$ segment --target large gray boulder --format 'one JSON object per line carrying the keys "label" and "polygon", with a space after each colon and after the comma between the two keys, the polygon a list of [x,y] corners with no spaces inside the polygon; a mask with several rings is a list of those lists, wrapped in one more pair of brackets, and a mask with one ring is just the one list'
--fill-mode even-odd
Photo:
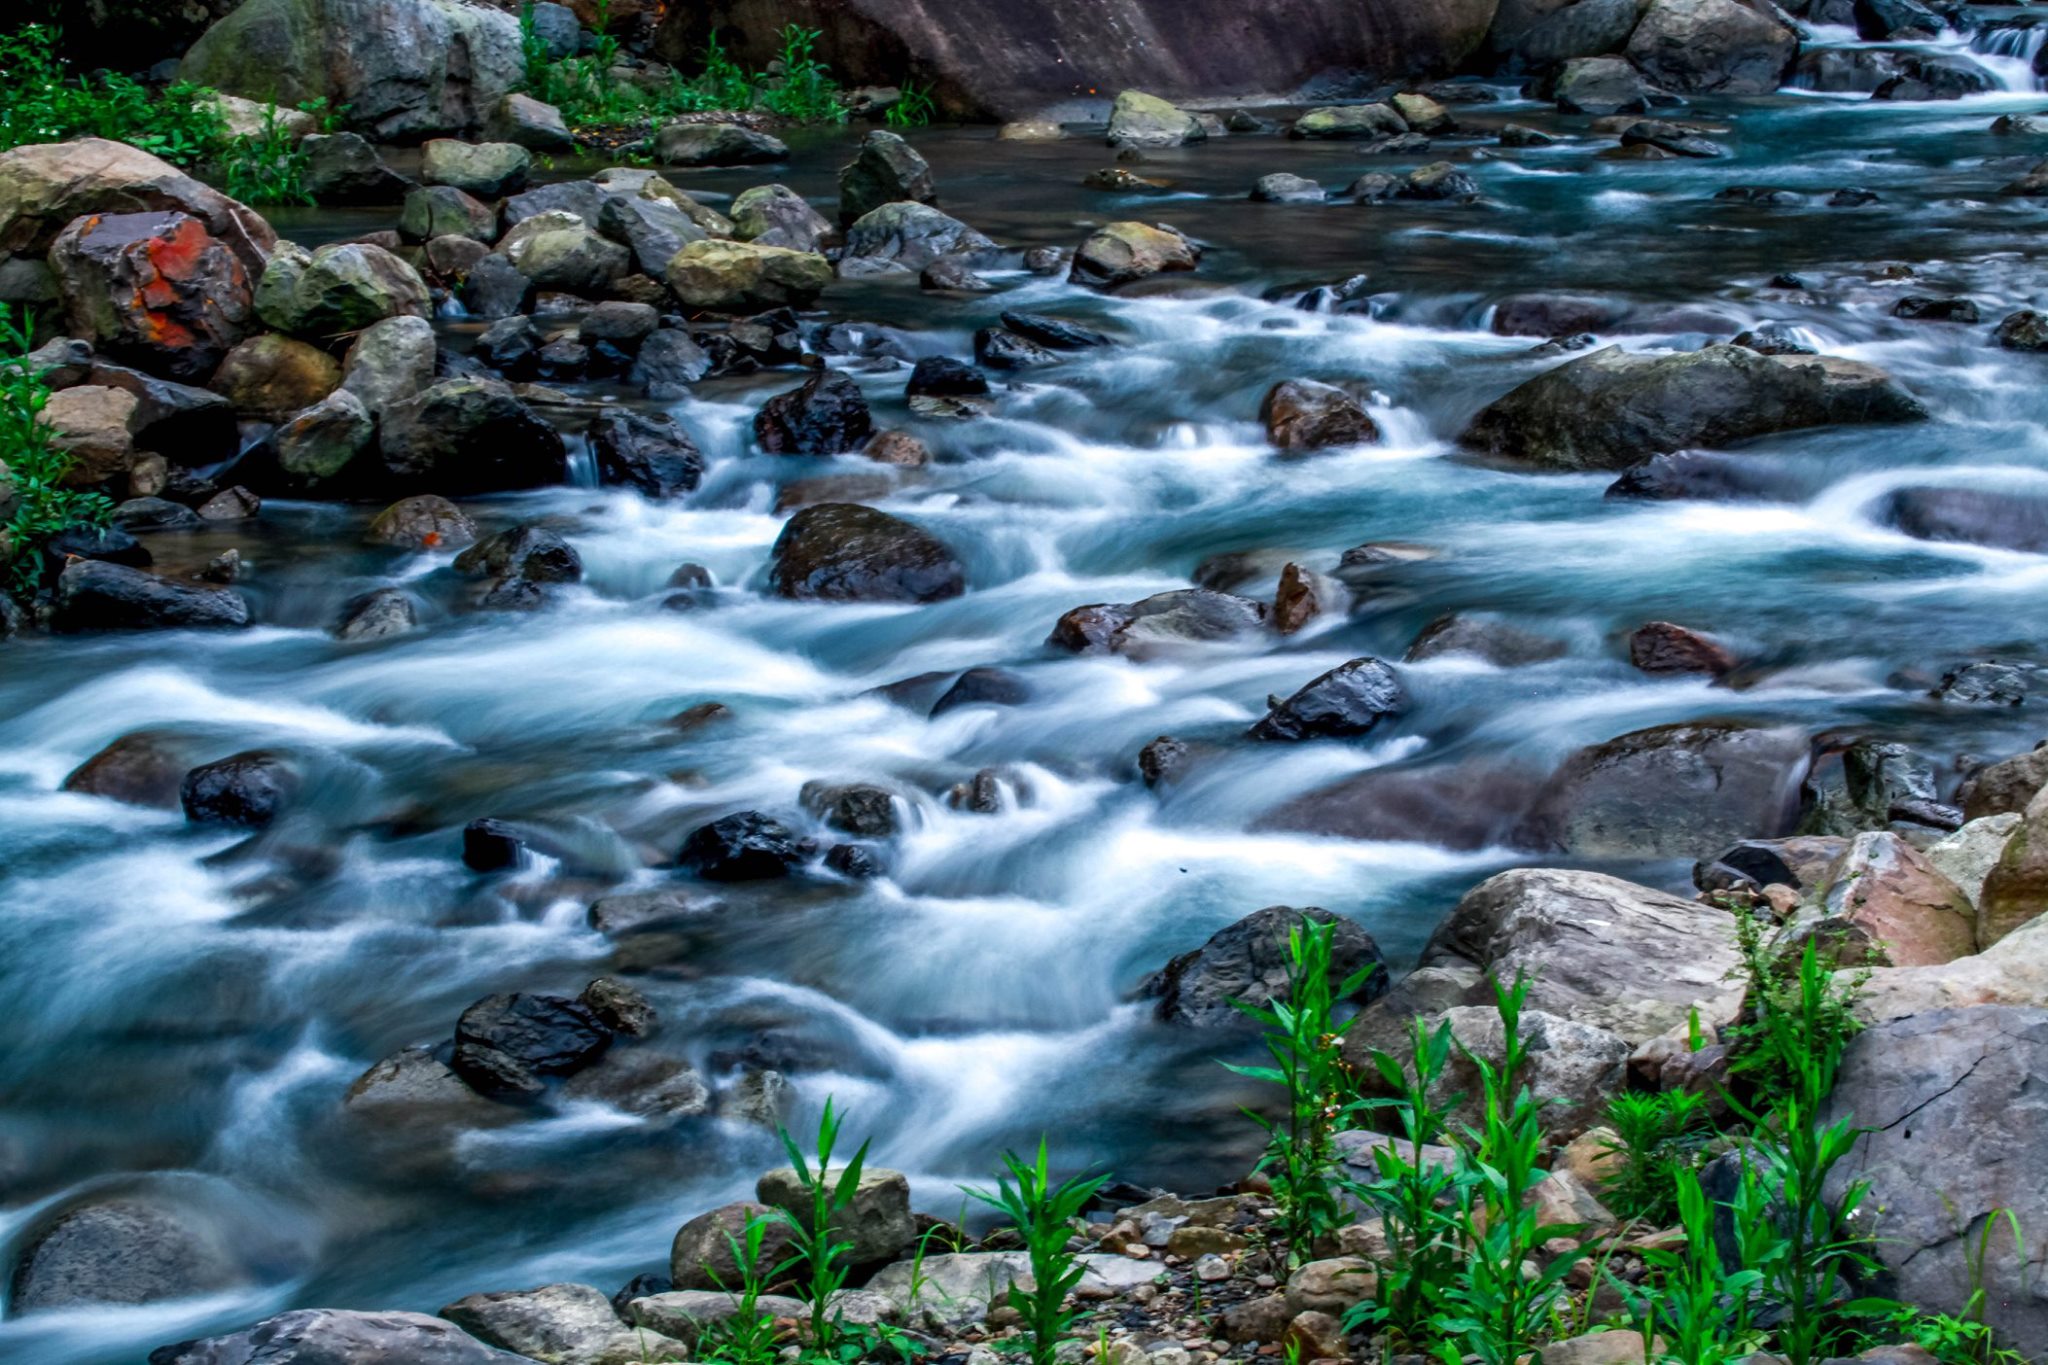
{"label": "large gray boulder", "polygon": [[882,205],[859,218],[848,229],[839,273],[848,277],[903,273],[915,274],[943,257],[976,257],[995,250],[996,244],[980,232],[924,202],[903,201]]}
{"label": "large gray boulder", "polygon": [[1762,94],[1773,92],[1782,84],[1799,52],[1799,36],[1793,28],[1765,11],[1730,0],[1653,0],[1629,39],[1625,55],[1653,81],[1665,89],[1687,93]]}
{"label": "large gray boulder", "polygon": [[159,1347],[149,1355],[149,1365],[399,1365],[528,1365],[528,1358],[489,1347],[446,1321],[416,1313],[311,1309],[282,1313],[235,1333]]}
{"label": "large gray boulder", "polygon": [[1453,69],[1480,46],[1495,12],[1495,0],[1264,0],[1252,11],[1239,0],[1041,0],[1025,6],[1002,0],[951,0],[942,10],[893,0],[754,0],[740,9],[671,3],[656,37],[656,55],[688,70],[715,31],[748,69],[761,69],[777,55],[777,31],[787,22],[822,31],[817,54],[846,85],[898,85],[913,72],[933,84],[942,109],[999,120],[1044,118],[1048,101],[1078,89],[1076,61],[1085,62],[1086,85],[1108,93],[1137,86],[1164,98],[1290,96],[1309,83],[1358,86]]}
{"label": "large gray boulder", "polygon": [[681,1358],[681,1343],[640,1328],[631,1328],[617,1316],[606,1293],[591,1286],[560,1282],[531,1290],[473,1294],[441,1308],[440,1315],[484,1342],[547,1365],[612,1365],[648,1359]]}
{"label": "large gray boulder", "polygon": [[499,103],[524,77],[519,21],[512,13],[456,0],[245,0],[241,7],[208,30],[182,59],[181,77],[228,92],[292,107],[306,100],[324,99],[356,128],[384,142],[481,129]]}
{"label": "large gray boulder", "polygon": [[[1982,1258],[1985,1321],[2015,1345],[2048,1342],[2048,1246],[2035,1233],[2048,1224],[2048,1090],[2039,1081],[2048,1071],[2048,1008],[1987,1005],[1974,1008],[1943,1009],[1879,1023],[1850,1041],[1822,1122],[1850,1119],[1863,1132],[1850,1157],[1837,1167],[1829,1190],[1838,1197],[1851,1179],[1870,1182],[1871,1250],[1896,1276],[1898,1297],[1919,1307],[1964,1314],[1975,1279],[1970,1264],[1980,1234],[1989,1231],[1988,1253]],[[2009,1210],[2025,1234],[2024,1256],[2016,1250],[2003,1213]]]}
{"label": "large gray boulder", "polygon": [[1559,768],[1540,793],[1518,837],[1530,847],[1589,857],[1702,857],[1745,839],[1775,837],[1791,833],[1799,811],[1799,787],[1809,767],[1810,746],[1804,732],[1727,722],[1698,722],[1638,730],[1578,751]]}
{"label": "large gray boulder", "polygon": [[46,1219],[30,1233],[12,1274],[9,1309],[14,1313],[112,1304],[137,1305],[217,1293],[245,1286],[249,1279],[223,1229],[158,1198],[125,1196],[77,1205]]}
{"label": "large gray boulder", "polygon": [[1699,351],[1664,355],[1631,353],[1613,345],[1563,364],[1530,379],[1478,413],[1461,438],[1464,444],[1496,459],[1544,470],[1622,470],[1652,455],[1698,446],[1721,446],[1770,434],[1829,425],[1912,421],[1926,417],[1926,408],[1876,367],[1858,361],[1808,355],[1764,356],[1741,346],[1711,345]]}

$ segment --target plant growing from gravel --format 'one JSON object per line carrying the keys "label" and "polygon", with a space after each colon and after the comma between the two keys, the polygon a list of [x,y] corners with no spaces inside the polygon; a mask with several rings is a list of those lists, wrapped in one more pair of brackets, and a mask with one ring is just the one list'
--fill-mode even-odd
{"label": "plant growing from gravel", "polygon": [[997,1191],[966,1190],[971,1197],[1000,1211],[1012,1222],[1025,1242],[1030,1270],[1030,1287],[1013,1282],[1006,1296],[1008,1305],[1022,1316],[1032,1365],[1053,1365],[1058,1346],[1081,1313],[1066,1306],[1068,1295],[1079,1285],[1086,1269],[1072,1248],[1076,1220],[1108,1177],[1078,1176],[1053,1184],[1046,1142],[1042,1137],[1034,1161],[1027,1162],[1013,1153],[1003,1154],[1007,1174],[999,1175]]}
{"label": "plant growing from gravel", "polygon": [[815,57],[815,46],[823,31],[789,24],[779,33],[782,45],[777,59],[782,69],[779,82],[768,85],[759,96],[761,105],[770,112],[806,123],[846,121],[847,111],[838,98],[840,88],[826,64]]}
{"label": "plant growing from gravel", "polygon": [[1286,1263],[1295,1265],[1315,1258],[1317,1243],[1331,1236],[1350,1217],[1342,1198],[1333,1139],[1342,1121],[1357,1107],[1355,1087],[1341,1055],[1341,1041],[1356,1019],[1337,1020],[1337,1003],[1356,994],[1372,971],[1369,965],[1340,982],[1332,981],[1335,923],[1304,920],[1289,930],[1286,994],[1262,1006],[1234,1000],[1233,1006],[1265,1027],[1263,1041],[1274,1066],[1225,1065],[1236,1074],[1282,1086],[1286,1093],[1284,1116],[1280,1120],[1245,1111],[1268,1135],[1266,1148],[1255,1170],[1268,1176],[1280,1214],[1276,1231]]}
{"label": "plant growing from gravel", "polygon": [[829,1097],[821,1116],[815,1144],[815,1167],[784,1128],[778,1133],[808,1202],[801,1214],[779,1209],[772,1215],[791,1229],[793,1251],[787,1264],[792,1268],[801,1267],[808,1279],[803,1291],[810,1305],[810,1345],[815,1351],[831,1353],[840,1326],[828,1300],[844,1285],[850,1269],[847,1257],[853,1244],[839,1239],[833,1225],[851,1204],[858,1189],[870,1143],[864,1141],[847,1164],[835,1174],[830,1165],[840,1137],[842,1121]]}

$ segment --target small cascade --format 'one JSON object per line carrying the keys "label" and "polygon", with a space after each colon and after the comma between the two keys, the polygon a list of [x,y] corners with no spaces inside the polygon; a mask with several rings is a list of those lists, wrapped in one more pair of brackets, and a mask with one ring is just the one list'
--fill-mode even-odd
{"label": "small cascade", "polygon": [[2007,92],[2026,93],[2043,89],[2040,64],[2044,45],[2048,45],[2048,25],[2030,22],[1984,27],[1969,35],[1969,47]]}

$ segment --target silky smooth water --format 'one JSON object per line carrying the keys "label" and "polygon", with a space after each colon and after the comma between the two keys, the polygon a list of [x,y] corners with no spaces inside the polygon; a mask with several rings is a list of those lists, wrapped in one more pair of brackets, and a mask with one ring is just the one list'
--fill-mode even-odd
{"label": "silky smooth water", "polygon": [[[1933,703],[1925,680],[1973,657],[2039,658],[2048,558],[1906,539],[1867,515],[1888,488],[1926,481],[2048,492],[2048,361],[1995,348],[1989,322],[2048,299],[2036,262],[2044,208],[1994,194],[2048,148],[1985,132],[1995,116],[2043,106],[2030,87],[1953,103],[1893,107],[1799,93],[1685,111],[1729,124],[1725,161],[1601,161],[1602,137],[1526,151],[1447,141],[1487,193],[1485,205],[1267,206],[1243,198],[1256,175],[1286,169],[1337,187],[1387,163],[1346,146],[1247,136],[1149,156],[1139,171],[1175,182],[1166,196],[1101,196],[1077,182],[1110,158],[1098,142],[998,143],[988,128],[916,132],[949,209],[1008,245],[1070,245],[1109,218],[1167,220],[1209,244],[1200,272],[1109,297],[1016,272],[990,298],[932,299],[906,280],[835,285],[824,312],[908,329],[919,353],[970,355],[972,332],[1007,307],[1058,313],[1114,333],[1119,346],[1001,382],[993,417],[952,426],[907,417],[901,364],[846,361],[886,424],[917,429],[939,456],[881,499],[959,550],[972,591],[930,607],[789,604],[762,592],[778,484],[876,466],[750,454],[750,415],[792,372],[710,382],[672,406],[711,461],[703,488],[672,505],[579,486],[475,503],[486,529],[546,517],[581,551],[587,579],[537,616],[457,614],[443,557],[400,559],[356,544],[371,508],[271,502],[260,521],[152,546],[172,568],[239,546],[260,625],[243,633],[14,640],[0,654],[0,1241],[87,1192],[143,1181],[220,1211],[262,1283],[248,1292],[166,1307],[31,1316],[0,1323],[0,1357],[65,1365],[135,1360],[151,1345],[303,1305],[432,1309],[462,1294],[576,1278],[607,1288],[663,1265],[672,1231],[777,1160],[769,1134],[713,1121],[656,1125],[593,1104],[465,1134],[427,1178],[338,1122],[342,1092],[376,1058],[447,1036],[464,1005],[493,991],[566,991],[623,966],[664,1012],[666,1037],[721,1082],[739,1057],[774,1058],[798,1087],[800,1132],[829,1094],[932,1212],[950,1215],[1000,1151],[1051,1133],[1062,1161],[1194,1191],[1242,1173],[1256,1140],[1234,1107],[1251,1096],[1214,1059],[1242,1044],[1167,1032],[1126,997],[1148,971],[1261,905],[1323,905],[1363,923],[1402,966],[1465,887],[1530,855],[1263,833],[1259,817],[1295,796],[1380,764],[1481,759],[1539,774],[1576,747],[1650,724],[1731,714],[1908,741],[1937,759],[2018,752],[2039,738],[2034,706],[2004,712]],[[1803,492],[1776,505],[1607,501],[1607,476],[1526,476],[1462,460],[1451,441],[1474,410],[1554,360],[1487,329],[1495,300],[1532,288],[1611,292],[1671,321],[1619,339],[1632,348],[1689,348],[1768,320],[1892,372],[1936,412],[1925,425],[1806,433],[1752,448]],[[657,887],[684,833],[723,812],[758,807],[798,822],[797,789],[815,778],[890,782],[907,793],[909,825],[878,882],[816,880],[718,889],[725,908],[687,954],[624,964],[583,913],[607,889]],[[1055,654],[1042,641],[1063,611],[1178,588],[1209,554],[1274,548],[1316,569],[1375,539],[1433,548],[1294,637],[1217,645],[1146,662]],[[1403,668],[1414,709],[1362,742],[1238,747],[1163,796],[1135,780],[1134,755],[1157,734],[1231,743],[1277,693],[1364,653],[1396,659],[1423,624],[1449,610],[1496,612],[1572,643],[1568,658],[1509,671],[1451,659]],[[258,841],[57,789],[72,767],[124,732],[176,731],[213,756],[261,746],[289,751],[308,776],[295,814]],[[1384,443],[1310,458],[1277,458],[1255,419],[1264,389],[1289,376],[1368,386]],[[1736,688],[1634,673],[1617,640],[1655,618],[1718,633],[1749,661]],[[874,690],[923,673],[995,664],[1029,680],[1031,701],[925,718]],[[459,828],[485,814],[546,825],[575,856],[492,880],[460,866]],[[424,630],[372,646],[338,645],[323,630],[347,596],[398,581],[429,602]],[[825,204],[857,131],[804,136],[781,181]],[[1888,309],[1904,291],[1977,296],[1986,326],[1899,322]],[[992,764],[1015,778],[1001,815],[949,810],[944,790]],[[1514,121],[1584,131],[1502,88],[1503,103],[1453,110],[1470,129]],[[686,560],[708,566],[718,587],[701,610],[662,611],[667,575]],[[312,242],[384,225],[358,213],[279,215],[285,233]],[[1767,184],[1812,196],[1790,209],[1715,201],[1729,184]],[[710,197],[770,178],[729,170],[676,177]],[[1343,311],[1299,307],[1304,291],[1362,275]],[[715,699],[731,720],[680,734],[665,719]],[[1826,193],[1853,184],[1881,194],[1874,207],[1826,208]],[[1676,888],[1683,865],[1612,869]],[[1808,276],[1808,292],[1766,287],[1781,270]],[[1911,262],[1913,281],[1873,279],[1884,262]]]}

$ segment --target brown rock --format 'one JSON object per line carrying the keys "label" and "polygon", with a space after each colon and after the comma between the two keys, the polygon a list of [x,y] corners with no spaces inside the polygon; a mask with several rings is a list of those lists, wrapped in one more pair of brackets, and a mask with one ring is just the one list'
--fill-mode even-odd
{"label": "brown rock", "polygon": [[1291,561],[1283,568],[1277,589],[1271,621],[1276,631],[1282,634],[1293,634],[1334,605],[1331,600],[1342,590],[1321,575],[1303,569]]}
{"label": "brown rock", "polygon": [[1991,815],[2024,811],[2035,795],[2048,786],[2048,746],[1989,764],[1970,776],[1958,791],[1957,800],[1967,821]]}
{"label": "brown rock", "polygon": [[1630,661],[1636,668],[1649,673],[1703,673],[1721,675],[1733,670],[1737,661],[1728,649],[1710,637],[1673,623],[1658,621],[1639,627],[1629,638]]}
{"label": "brown rock", "polygon": [[1221,1322],[1221,1335],[1228,1341],[1239,1344],[1254,1342],[1273,1343],[1280,1341],[1294,1318],[1285,1296],[1279,1293],[1237,1303],[1223,1311]]}
{"label": "brown rock", "polygon": [[133,393],[109,387],[83,385],[59,391],[48,399],[40,420],[53,431],[52,444],[69,455],[72,463],[63,481],[69,487],[92,488],[125,478],[136,455],[131,432],[137,419],[140,402]]}
{"label": "brown rock", "polygon": [[1348,393],[1332,385],[1306,380],[1289,380],[1275,385],[1262,400],[1260,417],[1273,444],[1283,450],[1309,450],[1377,442],[1381,433],[1362,405]]}
{"label": "brown rock", "polygon": [[364,534],[365,543],[424,551],[443,551],[461,548],[476,540],[477,529],[473,521],[450,501],[437,495],[419,495],[399,500],[378,515]]}
{"label": "brown rock", "polygon": [[1884,831],[1858,834],[1824,879],[1826,911],[1830,918],[1855,926],[1868,936],[1888,966],[1935,966],[1974,953],[1974,911],[1967,897],[1917,850],[1898,836]]}
{"label": "brown rock", "polygon": [[133,805],[172,810],[180,809],[180,789],[185,774],[192,766],[189,757],[179,752],[166,737],[144,731],[120,737],[72,771],[62,784],[62,790],[95,795]]}
{"label": "brown rock", "polygon": [[181,212],[196,218],[234,253],[249,279],[258,277],[277,237],[260,215],[152,155],[124,143],[98,138],[83,138],[65,142],[19,146],[0,155],[0,254],[39,258],[47,252],[59,233],[81,216]]}
{"label": "brown rock", "polygon": [[228,353],[208,386],[230,399],[239,414],[276,422],[321,402],[341,384],[342,368],[334,358],[310,344],[273,333],[248,338]]}
{"label": "brown rock", "polygon": [[907,432],[893,429],[879,432],[869,439],[862,449],[862,454],[867,458],[882,464],[909,467],[921,467],[929,463],[932,453],[923,441]]}
{"label": "brown rock", "polygon": [[1373,1263],[1356,1256],[1346,1256],[1309,1262],[1295,1270],[1287,1281],[1286,1302],[1297,1315],[1312,1312],[1339,1316],[1352,1307],[1373,1297],[1377,1290],[1377,1276]]}

